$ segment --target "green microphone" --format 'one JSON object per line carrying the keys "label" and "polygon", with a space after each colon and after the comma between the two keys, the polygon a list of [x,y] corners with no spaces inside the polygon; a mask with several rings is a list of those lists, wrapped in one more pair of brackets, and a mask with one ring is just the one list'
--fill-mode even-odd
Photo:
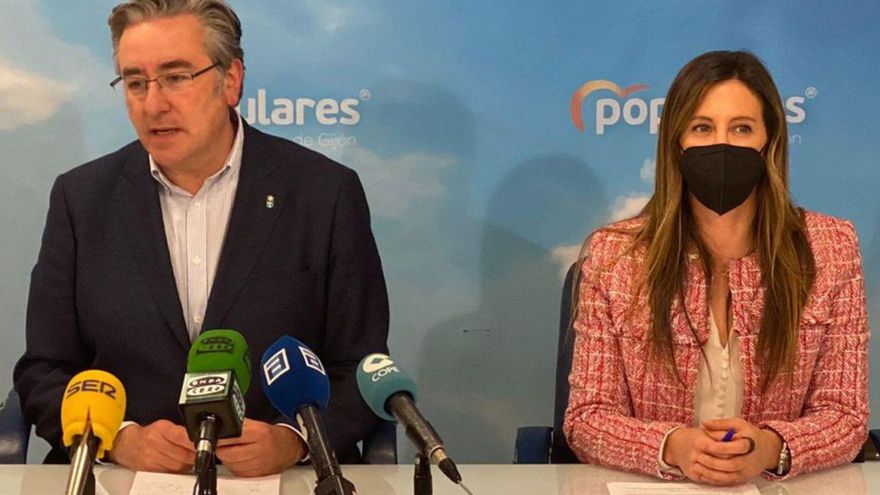
{"label": "green microphone", "polygon": [[197,453],[195,472],[200,475],[213,458],[217,439],[240,437],[245,413],[244,396],[247,392],[251,381],[251,363],[247,343],[240,333],[227,329],[203,331],[193,344],[188,354],[187,369],[179,401],[180,408],[188,434],[196,447]]}

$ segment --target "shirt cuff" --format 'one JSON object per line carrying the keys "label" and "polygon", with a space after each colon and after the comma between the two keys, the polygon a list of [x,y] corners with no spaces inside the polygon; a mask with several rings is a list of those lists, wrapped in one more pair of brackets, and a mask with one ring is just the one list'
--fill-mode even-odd
{"label": "shirt cuff", "polygon": [[660,473],[679,477],[683,477],[684,475],[680,468],[676,466],[672,466],[663,461],[663,455],[666,442],[670,435],[672,433],[683,426],[677,426],[668,431],[661,442],[658,454],[658,469]]}
{"label": "shirt cuff", "polygon": [[305,464],[309,462],[310,458],[310,454],[308,444],[308,433],[297,414],[297,420],[301,423],[296,426],[286,423],[282,422],[276,423],[276,425],[285,427],[290,429],[298,435],[302,440],[305,447],[305,454],[303,458],[297,464]]}
{"label": "shirt cuff", "polygon": [[[109,451],[106,451],[103,458],[96,459],[96,462],[101,465],[110,465],[115,464],[109,460]],[[133,425],[137,425],[138,423],[131,421],[123,421],[117,431],[117,435],[124,429],[129,426]]]}

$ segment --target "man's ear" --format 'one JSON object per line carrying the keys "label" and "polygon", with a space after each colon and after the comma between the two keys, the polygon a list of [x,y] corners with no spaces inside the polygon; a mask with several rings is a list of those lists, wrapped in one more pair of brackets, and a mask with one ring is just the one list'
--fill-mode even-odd
{"label": "man's ear", "polygon": [[236,58],[232,62],[229,68],[225,73],[223,85],[223,92],[227,105],[231,107],[238,105],[241,93],[242,83],[243,85],[244,67],[242,61]]}

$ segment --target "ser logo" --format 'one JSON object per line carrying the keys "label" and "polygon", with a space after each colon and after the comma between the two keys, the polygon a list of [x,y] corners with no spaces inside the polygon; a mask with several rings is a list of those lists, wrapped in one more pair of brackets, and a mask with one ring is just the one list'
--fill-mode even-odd
{"label": "ser logo", "polygon": [[[660,97],[648,99],[629,96],[648,89],[648,85],[640,83],[623,88],[610,80],[593,80],[585,83],[573,93],[569,109],[573,125],[581,132],[585,132],[587,127],[584,112],[585,102],[590,94],[599,91],[611,91],[617,98],[596,98],[593,118],[595,135],[604,135],[607,128],[619,124],[622,119],[625,124],[632,126],[639,126],[648,123],[649,134],[658,133],[661,113],[666,98]],[[806,99],[816,98],[817,90],[813,87],[808,87],[803,96],[797,95],[786,98],[783,103],[786,114],[786,121],[790,124],[799,124],[805,120],[806,112],[803,106]]]}
{"label": "ser logo", "polygon": [[97,392],[105,395],[115,400],[117,397],[116,393],[117,391],[116,387],[110,383],[95,379],[88,379],[86,380],[78,381],[71,384],[68,388],[65,394],[65,398],[68,398],[80,392]]}

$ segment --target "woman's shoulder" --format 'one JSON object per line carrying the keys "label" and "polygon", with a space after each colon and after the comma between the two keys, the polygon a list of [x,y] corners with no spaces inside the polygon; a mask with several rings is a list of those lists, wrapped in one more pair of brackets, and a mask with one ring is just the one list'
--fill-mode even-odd
{"label": "woman's shoulder", "polygon": [[811,249],[817,272],[817,284],[822,285],[826,282],[860,271],[861,259],[859,243],[854,225],[850,221],[819,213],[805,211],[805,221],[808,241]]}
{"label": "woman's shoulder", "polygon": [[616,249],[629,247],[645,222],[645,218],[637,217],[611,223],[600,227],[590,234],[590,240],[589,244],[591,252],[601,248],[616,250]]}
{"label": "woman's shoulder", "polygon": [[834,252],[842,250],[849,250],[858,243],[855,227],[850,221],[840,218],[804,209],[804,218],[807,236],[814,254],[827,251]]}
{"label": "woman's shoulder", "polygon": [[632,249],[635,239],[645,222],[644,218],[638,217],[615,222],[601,227],[590,234],[588,242],[588,248],[585,254],[589,261],[607,266],[619,260],[620,256]]}

